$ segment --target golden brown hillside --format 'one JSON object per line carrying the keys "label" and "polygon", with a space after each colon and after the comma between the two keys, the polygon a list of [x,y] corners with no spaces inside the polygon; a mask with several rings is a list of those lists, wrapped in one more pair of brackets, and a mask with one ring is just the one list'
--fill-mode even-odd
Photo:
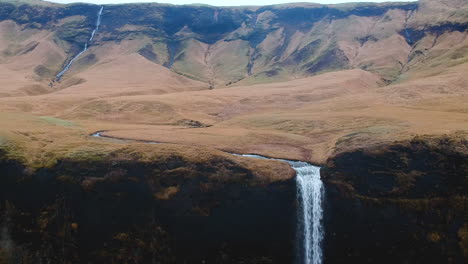
{"label": "golden brown hillside", "polygon": [[[404,139],[420,134],[444,134],[468,130],[468,76],[467,4],[463,1],[425,1],[416,3],[350,4],[329,6],[298,4],[245,8],[220,8],[197,6],[178,10],[176,6],[152,4],[111,5],[103,7],[102,23],[86,51],[77,58],[62,78],[55,78],[56,74],[81,50],[95,24],[98,6],[83,4],[66,5],[1,1],[0,75],[3,82],[0,88],[0,109],[11,123],[10,113],[19,113],[78,125],[83,132],[78,140],[88,141],[85,135],[99,130],[110,136],[208,147],[243,153],[258,153],[270,156],[306,160],[322,164],[333,153],[378,143]],[[42,142],[41,129],[31,122],[27,133]],[[14,126],[5,126],[2,130],[13,138],[19,133]],[[169,15],[180,11],[187,17],[185,22]],[[144,9],[149,11],[138,19],[133,15]],[[437,14],[437,19],[427,19],[432,14]]]}

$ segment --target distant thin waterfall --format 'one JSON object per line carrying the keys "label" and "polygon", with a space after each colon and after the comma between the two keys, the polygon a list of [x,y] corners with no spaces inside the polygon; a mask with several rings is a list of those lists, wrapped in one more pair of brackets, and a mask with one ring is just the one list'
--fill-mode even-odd
{"label": "distant thin waterfall", "polygon": [[92,41],[95,35],[98,30],[101,23],[101,16],[103,11],[103,7],[102,6],[98,13],[98,16],[95,29],[93,30],[90,38],[89,41],[90,42]]}
{"label": "distant thin waterfall", "polygon": [[59,74],[56,75],[56,80],[60,80],[63,75],[67,72],[72,65],[81,55],[87,51],[88,47],[88,43],[92,42],[93,39],[98,30],[101,23],[101,16],[103,11],[103,7],[101,7],[98,13],[98,15],[95,28],[94,28],[89,39],[85,44],[83,50],[79,53],[73,58],[70,61]]}
{"label": "distant thin waterfall", "polygon": [[304,162],[294,162],[288,161],[297,174],[296,176],[298,204],[299,204],[298,210],[298,235],[300,250],[300,264],[321,264],[323,259],[322,244],[324,233],[322,222],[323,218],[323,210],[322,206],[324,190],[323,184],[320,178],[320,168]]}

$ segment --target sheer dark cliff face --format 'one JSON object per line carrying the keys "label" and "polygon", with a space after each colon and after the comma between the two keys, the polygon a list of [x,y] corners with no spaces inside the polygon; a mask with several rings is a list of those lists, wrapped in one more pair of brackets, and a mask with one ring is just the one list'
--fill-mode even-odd
{"label": "sheer dark cliff face", "polygon": [[[0,263],[36,263],[40,261],[50,263],[289,263],[294,259],[295,185],[293,179],[269,184],[251,184],[251,172],[222,160],[209,164],[197,165],[196,169],[175,157],[169,162],[161,163],[121,162],[87,163],[68,161],[59,162],[55,167],[32,173],[20,163],[7,160],[0,161],[1,236],[0,241]],[[218,179],[211,177],[220,171],[226,172]]]}
{"label": "sheer dark cliff face", "polygon": [[[256,182],[251,172],[231,162],[220,159],[201,164],[189,164],[179,157],[170,158],[161,163],[116,160],[85,162],[66,160],[60,161],[53,167],[32,171],[17,161],[7,159],[3,154],[0,160],[0,198],[1,204],[0,263],[37,263],[37,259],[54,263],[293,263],[295,250],[296,187],[293,179],[267,183]],[[464,263],[467,257],[468,227],[466,223],[467,200],[468,142],[461,138],[422,138],[338,154],[329,160],[321,172],[326,187],[325,220],[324,263]]]}
{"label": "sheer dark cliff face", "polygon": [[461,139],[440,138],[436,139],[417,138],[411,141],[340,154],[330,160],[322,171],[327,190],[325,253],[328,263],[464,263],[467,258],[467,228],[466,221],[468,205],[467,191],[468,187],[467,177],[468,173],[468,141]]}

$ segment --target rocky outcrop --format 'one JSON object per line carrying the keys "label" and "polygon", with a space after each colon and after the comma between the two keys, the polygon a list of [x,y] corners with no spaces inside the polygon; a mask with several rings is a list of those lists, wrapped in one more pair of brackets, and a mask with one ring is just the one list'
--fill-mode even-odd
{"label": "rocky outcrop", "polygon": [[294,257],[295,182],[292,178],[269,182],[258,182],[254,174],[243,166],[218,157],[202,164],[190,162],[177,155],[150,162],[125,159],[115,157],[100,161],[61,159],[54,167],[32,170],[19,161],[7,158],[4,152],[0,159],[0,263],[212,263],[289,263]]}
{"label": "rocky outcrop", "polygon": [[408,141],[398,142],[393,144],[381,145],[339,154],[329,160],[321,173],[326,186],[327,193],[325,225],[326,230],[325,247],[326,263],[463,263],[467,260],[466,250],[466,214],[468,207],[468,142],[464,136],[453,135],[444,137],[418,137]]}

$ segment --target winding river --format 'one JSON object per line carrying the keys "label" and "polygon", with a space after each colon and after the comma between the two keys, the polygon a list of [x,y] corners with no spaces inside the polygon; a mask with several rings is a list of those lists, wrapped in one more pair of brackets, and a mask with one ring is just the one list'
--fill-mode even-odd
{"label": "winding river", "polygon": [[[301,256],[297,256],[300,260],[300,264],[322,264],[323,256],[322,247],[322,243],[324,235],[323,220],[323,209],[324,187],[320,177],[320,167],[315,166],[305,162],[270,158],[258,155],[246,154],[241,154],[229,153],[233,155],[253,158],[275,160],[286,162],[296,171],[296,179],[298,206],[298,210],[297,237]],[[110,138],[127,141],[134,141],[152,144],[156,144],[161,143],[153,141],[131,140],[102,135],[106,131],[100,131],[90,135],[94,137],[104,138]]]}

